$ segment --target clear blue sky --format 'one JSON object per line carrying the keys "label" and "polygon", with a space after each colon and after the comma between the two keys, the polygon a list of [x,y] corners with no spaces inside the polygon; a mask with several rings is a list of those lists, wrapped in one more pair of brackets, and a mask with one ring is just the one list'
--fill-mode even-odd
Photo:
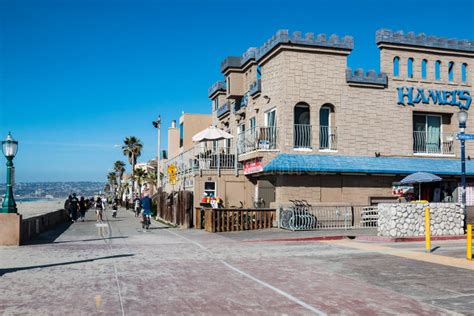
{"label": "clear blue sky", "polygon": [[[34,1],[0,0],[0,135],[3,139],[10,130],[20,142],[19,152],[15,160],[17,181],[103,180],[115,160],[124,159],[120,151],[114,144],[121,144],[124,137],[131,135],[139,137],[145,143],[141,162],[153,158],[156,151],[156,131],[150,123],[158,114],[162,115],[165,132],[171,120],[179,117],[181,111],[203,113],[211,111],[206,89],[215,81],[222,79],[219,70],[220,61],[228,55],[239,55],[250,46],[259,46],[279,29],[354,36],[356,46],[349,59],[349,67],[379,70],[379,54],[374,42],[375,31],[380,28],[420,32],[441,36],[474,39],[473,0],[425,1],[297,1],[158,1],[68,0],[60,1],[40,0]],[[3,158],[0,162],[0,183],[4,180],[5,168]]]}

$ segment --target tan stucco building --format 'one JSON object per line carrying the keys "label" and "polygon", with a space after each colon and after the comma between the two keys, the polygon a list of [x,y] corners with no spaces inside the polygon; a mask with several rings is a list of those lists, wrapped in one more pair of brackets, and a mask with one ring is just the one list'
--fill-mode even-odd
{"label": "tan stucco building", "polygon": [[[344,37],[294,33],[290,35],[287,30],[280,30],[260,47],[250,48],[241,56],[229,56],[220,64],[224,79],[210,86],[209,93],[212,103],[212,124],[236,136],[229,147],[235,146],[237,161],[245,177],[243,192],[252,200],[263,199],[266,206],[287,204],[291,199],[305,199],[314,204],[351,204],[366,205],[397,198],[392,191],[397,181],[412,172],[425,171],[437,174],[448,180],[441,185],[455,198],[460,172],[458,130],[456,113],[463,109],[469,111],[472,93],[474,53],[474,41],[450,39],[384,30],[377,31],[375,39],[380,52],[380,72],[347,69],[347,58],[355,45],[351,36]],[[435,188],[427,186],[422,195],[433,200]],[[470,115],[467,124],[467,133],[474,131],[474,115]],[[474,175],[474,166],[468,161],[468,175]],[[474,143],[467,142],[467,153],[472,152]]]}

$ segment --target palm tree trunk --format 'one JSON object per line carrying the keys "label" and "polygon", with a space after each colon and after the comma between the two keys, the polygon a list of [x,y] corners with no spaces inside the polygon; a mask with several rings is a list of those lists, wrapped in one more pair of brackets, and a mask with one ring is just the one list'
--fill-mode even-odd
{"label": "palm tree trunk", "polygon": [[131,174],[132,186],[132,195],[131,199],[133,200],[135,191],[134,179],[134,175],[135,161],[134,153],[132,151],[132,170]]}

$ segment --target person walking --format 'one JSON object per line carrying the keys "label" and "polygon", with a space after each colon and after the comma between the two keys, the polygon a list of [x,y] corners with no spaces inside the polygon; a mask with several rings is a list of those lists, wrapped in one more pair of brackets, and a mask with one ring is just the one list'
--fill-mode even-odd
{"label": "person walking", "polygon": [[65,209],[67,213],[70,218],[72,218],[71,211],[72,211],[70,207],[72,198],[72,195],[69,195],[64,204],[64,211]]}
{"label": "person walking", "polygon": [[104,202],[102,200],[100,196],[98,196],[95,202],[96,211],[97,221],[99,223],[101,223],[103,220],[103,212],[105,208]]}
{"label": "person walking", "polygon": [[135,217],[139,217],[140,215],[141,209],[142,205],[141,207],[141,201],[137,194],[134,200],[134,205]]}
{"label": "person walking", "polygon": [[117,217],[118,205],[118,204],[117,200],[115,200],[112,205],[112,217],[115,218]]}
{"label": "person walking", "polygon": [[77,221],[77,217],[79,206],[79,201],[75,193],[73,193],[72,198],[70,202],[71,213],[71,217],[73,222]]}
{"label": "person walking", "polygon": [[85,219],[85,214],[87,210],[87,203],[84,197],[82,195],[79,202],[79,206],[80,218],[83,223]]}

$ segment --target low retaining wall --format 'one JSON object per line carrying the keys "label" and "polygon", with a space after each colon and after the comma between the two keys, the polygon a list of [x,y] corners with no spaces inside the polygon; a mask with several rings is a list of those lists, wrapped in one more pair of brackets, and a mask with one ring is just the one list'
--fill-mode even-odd
{"label": "low retaining wall", "polygon": [[423,236],[425,232],[425,208],[430,207],[430,216],[431,236],[464,235],[464,216],[462,208],[459,204],[449,203],[432,203],[426,204],[400,203],[398,204],[378,204],[378,211],[379,215],[378,224],[378,235],[392,237],[404,237]]}
{"label": "low retaining wall", "polygon": [[20,245],[40,234],[52,228],[57,225],[65,222],[69,220],[69,218],[65,210],[58,210],[51,212],[24,219],[23,219],[21,214],[0,214],[0,245]]}

